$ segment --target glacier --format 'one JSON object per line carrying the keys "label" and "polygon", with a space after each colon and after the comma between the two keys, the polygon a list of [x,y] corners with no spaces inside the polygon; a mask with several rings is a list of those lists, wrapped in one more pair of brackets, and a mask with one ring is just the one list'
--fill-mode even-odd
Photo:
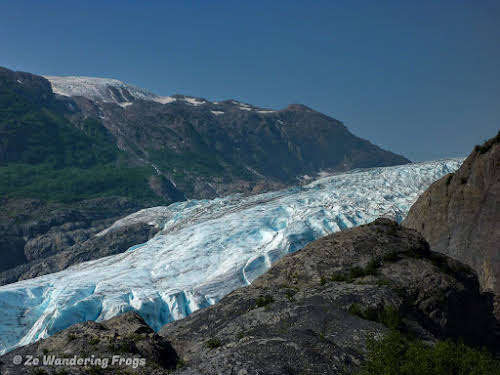
{"label": "glacier", "polygon": [[210,200],[191,200],[172,204],[166,207],[154,207],[142,210],[117,221],[106,232],[134,222],[145,222],[160,228],[159,233],[146,243],[135,245],[123,253],[75,265],[62,271],[0,287],[0,352],[4,353],[15,348],[49,336],[75,323],[90,320],[101,321],[131,310],[137,311],[153,329],[158,330],[166,323],[185,317],[196,310],[214,304],[232,290],[247,285],[264,272],[278,259],[301,248],[307,243],[327,234],[370,222],[381,216],[402,220],[418,196],[434,181],[455,170],[462,164],[463,157],[436,161],[352,171],[323,177],[306,185],[247,197],[236,195]]}

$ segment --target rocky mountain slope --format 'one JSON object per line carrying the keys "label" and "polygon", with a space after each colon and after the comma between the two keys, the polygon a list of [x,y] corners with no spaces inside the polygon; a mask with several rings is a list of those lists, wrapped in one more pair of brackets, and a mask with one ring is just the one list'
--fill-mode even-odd
{"label": "rocky mountain slope", "polygon": [[[140,318],[129,313],[103,323],[80,323],[50,338],[13,351],[0,358],[2,374],[29,374],[33,369],[12,363],[15,355],[44,355],[89,357],[93,354],[111,358],[119,347],[125,355],[146,358],[146,364],[136,369],[126,366],[110,366],[105,369],[95,366],[91,370],[76,366],[67,369],[68,373],[118,373],[125,370],[129,373],[165,374],[177,367],[176,374],[344,374],[359,368],[366,353],[366,340],[369,335],[378,336],[395,328],[429,341],[445,337],[463,337],[468,344],[496,346],[499,338],[492,336],[496,322],[492,315],[491,299],[479,293],[479,284],[473,272],[465,266],[443,255],[431,252],[422,236],[387,219],[379,219],[373,223],[324,237],[308,245],[303,249],[282,259],[250,286],[235,291],[213,306],[194,313],[187,318],[166,325],[160,332],[160,337],[152,333]],[[46,373],[53,374],[62,368],[41,366]]]}
{"label": "rocky mountain slope", "polygon": [[123,216],[139,210],[142,206],[127,198],[99,198],[68,204],[44,201],[26,198],[27,199],[0,199],[0,252],[3,258],[0,267],[0,285],[8,284],[20,280],[58,271],[73,264],[122,252],[136,244],[145,242],[155,234],[159,228],[143,223],[131,225],[104,236],[94,236],[99,232],[107,228]]}
{"label": "rocky mountain slope", "polygon": [[475,149],[456,172],[443,177],[430,186],[411,208],[407,217],[404,222],[405,226],[416,229],[423,234],[433,250],[440,252],[459,260],[472,267],[478,274],[482,289],[495,293],[497,301],[496,313],[500,318],[500,134]]}
{"label": "rocky mountain slope", "polygon": [[110,133],[120,149],[155,167],[159,174],[165,176],[190,198],[210,198],[236,192],[256,192],[297,183],[299,178],[305,175],[313,175],[322,170],[343,171],[354,168],[383,166],[408,163],[407,159],[383,150],[351,134],[341,122],[301,105],[293,105],[278,111],[260,108],[233,100],[210,102],[204,99],[177,95],[169,97],[161,97],[138,88],[115,80],[81,77],[47,77],[56,93],[73,99],[81,110],[78,116],[98,118]]}

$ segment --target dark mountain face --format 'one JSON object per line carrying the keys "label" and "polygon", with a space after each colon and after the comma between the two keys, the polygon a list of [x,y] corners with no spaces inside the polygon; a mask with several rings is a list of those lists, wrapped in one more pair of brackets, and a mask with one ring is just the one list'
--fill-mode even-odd
{"label": "dark mountain face", "polygon": [[101,116],[104,126],[111,132],[122,149],[154,164],[190,197],[205,198],[235,192],[250,192],[258,183],[274,187],[296,184],[303,175],[314,175],[322,170],[343,171],[354,168],[382,166],[407,163],[407,159],[381,149],[366,141],[352,135],[343,124],[336,120],[303,106],[293,105],[281,111],[268,111],[249,106],[242,108],[240,103],[232,101],[195,105],[179,100],[166,104],[139,100],[124,108],[112,103],[97,103],[92,106],[77,99],[87,116]]}

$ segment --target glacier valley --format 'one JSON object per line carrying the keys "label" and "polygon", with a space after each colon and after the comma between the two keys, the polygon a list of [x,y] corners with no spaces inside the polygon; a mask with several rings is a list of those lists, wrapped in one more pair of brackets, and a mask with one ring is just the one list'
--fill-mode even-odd
{"label": "glacier valley", "polygon": [[115,223],[107,231],[135,222],[144,222],[160,227],[160,232],[146,243],[135,245],[123,253],[75,265],[63,271],[0,287],[0,354],[51,335],[75,323],[90,320],[101,321],[131,310],[137,311],[153,329],[158,330],[167,322],[185,317],[194,311],[215,303],[232,290],[247,285],[264,272],[277,260],[287,254],[298,250],[311,241],[330,233],[370,222],[381,216],[402,220],[418,196],[433,182],[448,173],[455,171],[462,164],[463,158],[451,159],[389,167],[353,171],[321,178],[304,186],[247,197],[235,195],[219,199],[178,202],[166,207],[155,207],[139,211]]}

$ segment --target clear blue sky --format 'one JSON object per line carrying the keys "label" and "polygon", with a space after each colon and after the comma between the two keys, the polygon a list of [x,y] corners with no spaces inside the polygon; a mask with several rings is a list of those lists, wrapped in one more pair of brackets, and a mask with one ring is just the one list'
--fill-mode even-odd
{"label": "clear blue sky", "polygon": [[341,120],[354,133],[392,151],[401,153],[415,161],[468,154],[474,145],[496,134],[500,126],[500,1],[404,1],[257,1],[195,1],[63,0],[46,1],[0,0],[0,66],[47,75],[81,75],[116,78],[163,95],[179,93],[215,100],[232,98],[260,106],[279,109],[290,103],[302,103]]}

